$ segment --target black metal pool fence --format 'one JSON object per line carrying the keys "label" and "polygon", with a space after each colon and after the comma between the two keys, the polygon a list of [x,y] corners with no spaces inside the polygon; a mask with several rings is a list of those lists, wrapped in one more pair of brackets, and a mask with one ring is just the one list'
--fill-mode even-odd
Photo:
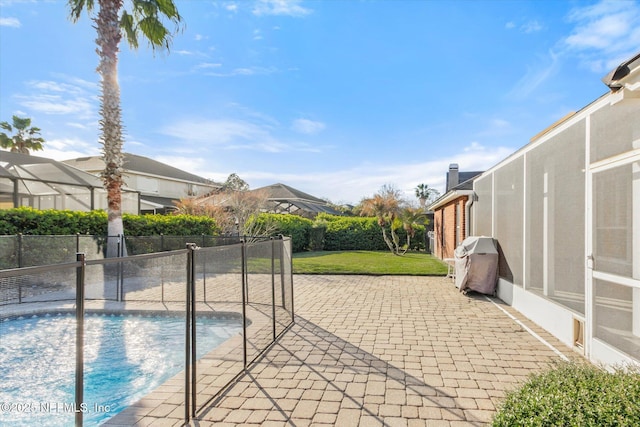
{"label": "black metal pool fence", "polygon": [[[102,402],[83,402],[85,339],[84,317],[86,312],[160,312],[183,316],[185,329],[184,370],[170,381],[182,383],[184,395],[184,419],[186,423],[261,356],[294,321],[291,240],[288,236],[218,246],[202,247],[191,241],[183,249],[117,258],[89,259],[85,253],[77,253],[75,262],[0,270],[0,316],[5,318],[65,311],[76,312],[76,341],[75,408],[92,407]],[[214,350],[197,360],[198,344],[195,318],[202,313],[213,315],[224,314],[242,319],[242,336],[233,337],[221,348]],[[83,425],[83,411],[75,411],[75,425]],[[125,339],[118,350],[126,353]],[[134,411],[136,407],[132,406],[121,412]]]}

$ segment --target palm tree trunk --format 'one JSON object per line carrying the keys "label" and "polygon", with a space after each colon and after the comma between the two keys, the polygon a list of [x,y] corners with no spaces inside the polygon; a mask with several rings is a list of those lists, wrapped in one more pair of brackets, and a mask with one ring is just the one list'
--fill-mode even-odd
{"label": "palm tree trunk", "polygon": [[384,240],[391,252],[395,254],[394,246],[390,239],[388,237],[385,230],[384,226],[380,226],[382,227],[382,231],[383,237]]}
{"label": "palm tree trunk", "polygon": [[[105,168],[101,176],[107,192],[108,206],[108,236],[115,236],[123,234],[121,188],[123,184],[122,171],[123,160],[122,149],[123,142],[122,131],[120,91],[117,76],[118,54],[121,35],[119,24],[119,12],[123,5],[122,0],[99,0],[100,8],[96,21],[98,37],[96,41],[98,46],[97,52],[100,58],[98,69],[101,79],[101,114],[102,118],[100,125],[102,134],[100,138],[103,146],[103,159],[105,163]],[[110,238],[107,250],[107,257],[117,256],[117,239]]]}

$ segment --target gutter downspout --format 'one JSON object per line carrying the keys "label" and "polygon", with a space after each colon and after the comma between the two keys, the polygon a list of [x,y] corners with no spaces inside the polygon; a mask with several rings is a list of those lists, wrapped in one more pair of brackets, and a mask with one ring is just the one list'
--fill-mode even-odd
{"label": "gutter downspout", "polygon": [[466,217],[465,226],[465,238],[470,236],[470,231],[471,207],[475,200],[476,196],[475,192],[471,192],[467,201],[465,204],[465,219]]}

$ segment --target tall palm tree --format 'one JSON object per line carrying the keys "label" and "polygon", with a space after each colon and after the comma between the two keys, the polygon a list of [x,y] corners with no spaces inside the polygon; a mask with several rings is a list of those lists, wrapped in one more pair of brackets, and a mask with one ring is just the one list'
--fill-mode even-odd
{"label": "tall palm tree", "polygon": [[422,183],[417,185],[415,189],[415,196],[419,199],[420,205],[424,210],[426,202],[436,198],[439,196],[439,192],[433,188],[431,188],[426,184]]}
{"label": "tall palm tree", "polygon": [[43,149],[44,139],[40,136],[40,128],[31,126],[31,118],[21,118],[14,115],[12,118],[12,125],[5,121],[0,122],[0,128],[12,132],[17,132],[12,137],[3,132],[0,133],[0,146],[15,153],[30,154],[30,150],[35,151]]}
{"label": "tall palm tree", "polygon": [[[108,236],[123,235],[121,188],[123,184],[123,159],[122,148],[123,140],[120,92],[117,67],[120,40],[125,36],[129,45],[135,50],[138,46],[138,40],[140,36],[145,38],[153,50],[168,50],[174,34],[180,29],[182,18],[172,0],[129,0],[125,9],[124,0],[67,0],[70,11],[70,18],[75,24],[84,10],[94,22],[97,33],[96,41],[99,64],[97,71],[101,78],[100,113],[102,118],[100,122],[102,151],[105,168],[101,175],[107,193],[108,205]],[[108,244],[107,256],[114,256],[116,245]],[[175,32],[169,32],[164,22],[173,24]],[[97,2],[98,12],[94,15],[94,8]]]}

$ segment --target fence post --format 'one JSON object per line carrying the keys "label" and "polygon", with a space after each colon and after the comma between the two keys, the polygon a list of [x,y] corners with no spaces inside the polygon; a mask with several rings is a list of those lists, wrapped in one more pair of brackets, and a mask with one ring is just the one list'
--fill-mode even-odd
{"label": "fence post", "polygon": [[285,254],[284,245],[285,242],[283,234],[279,236],[280,244],[280,266],[281,286],[282,308],[286,310],[285,287],[285,280],[284,257],[284,252]]}
{"label": "fence post", "polygon": [[[203,255],[202,269],[203,287],[203,302],[206,303],[207,301],[206,277],[206,268],[207,264],[206,260]],[[205,249],[205,235],[206,234],[202,233],[202,243],[201,247]]]}
{"label": "fence post", "polygon": [[[191,280],[191,266],[193,261],[192,257],[193,251],[190,250],[187,255],[186,276],[185,314],[185,367],[184,371],[185,373],[185,413],[184,417],[185,425],[189,424],[190,416],[190,384],[191,362],[191,299],[192,299],[190,282]],[[186,249],[191,249],[188,244]]]}
{"label": "fence post", "polygon": [[[117,278],[119,289],[118,301],[124,301],[124,282],[123,265],[121,261],[118,261]],[[124,255],[124,235],[120,234],[117,237],[117,253],[118,253],[117,257],[121,259]]]}
{"label": "fence post", "polygon": [[275,298],[276,300],[275,289],[275,240],[270,236],[271,244],[271,275],[272,305],[272,312],[273,320],[272,324],[273,334],[273,340],[275,341],[277,336],[276,327],[276,303]]}
{"label": "fence post", "polygon": [[76,260],[82,264],[76,268],[76,344],[75,401],[75,427],[82,427],[83,423],[83,413],[81,409],[84,400],[83,391],[84,379],[83,375],[84,371],[84,307],[84,289],[86,261],[85,254],[81,253],[77,253]]}
{"label": "fence post", "polygon": [[244,240],[242,239],[240,249],[241,247],[241,261],[242,293],[242,317],[243,339],[243,364],[245,371],[247,367],[247,333],[246,310],[246,290],[245,292],[246,280],[245,276],[246,270],[245,264],[246,260],[246,248]]}
{"label": "fence post", "polygon": [[23,267],[23,258],[22,254],[23,250],[23,237],[22,233],[18,233],[18,267],[21,268]]}
{"label": "fence post", "polygon": [[190,359],[191,367],[191,391],[192,395],[191,400],[191,407],[192,409],[191,416],[195,418],[196,410],[196,372],[197,367],[196,362],[197,358],[196,353],[197,348],[196,311],[196,296],[195,292],[196,274],[196,261],[195,252],[198,246],[194,243],[188,243],[190,262],[190,283],[189,283],[191,299],[190,303],[191,327],[191,355]]}

